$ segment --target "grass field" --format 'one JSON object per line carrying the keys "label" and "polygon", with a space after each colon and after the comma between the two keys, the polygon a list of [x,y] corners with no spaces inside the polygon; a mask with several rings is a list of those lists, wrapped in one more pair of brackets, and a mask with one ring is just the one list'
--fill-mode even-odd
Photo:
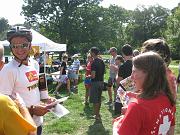
{"label": "grass field", "polygon": [[[57,117],[50,113],[45,116],[43,131],[43,135],[112,135],[112,123],[113,115],[112,108],[110,108],[106,105],[105,104],[106,101],[108,101],[108,96],[107,91],[104,91],[102,97],[102,104],[101,111],[102,119],[102,123],[95,123],[94,119],[91,119],[92,113],[92,105],[88,106],[83,105],[85,89],[82,81],[78,86],[79,92],[78,94],[71,95],[69,99],[65,102],[64,101],[64,105],[70,112],[71,113],[62,118],[58,119]],[[177,102],[176,125],[175,135],[180,135],[180,88],[179,90],[178,98]],[[54,89],[55,89],[55,85],[54,84],[48,87],[51,94]],[[177,74],[177,68],[172,68],[173,72]],[[108,74],[107,76],[108,70],[106,73],[105,80],[107,80]]]}

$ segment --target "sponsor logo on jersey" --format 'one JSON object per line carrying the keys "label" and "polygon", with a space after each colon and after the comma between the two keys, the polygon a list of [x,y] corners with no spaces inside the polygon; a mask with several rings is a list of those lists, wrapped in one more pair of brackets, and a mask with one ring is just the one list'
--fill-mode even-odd
{"label": "sponsor logo on jersey", "polygon": [[38,76],[36,71],[29,71],[31,72],[26,72],[26,76],[30,83],[31,82],[38,80]]}

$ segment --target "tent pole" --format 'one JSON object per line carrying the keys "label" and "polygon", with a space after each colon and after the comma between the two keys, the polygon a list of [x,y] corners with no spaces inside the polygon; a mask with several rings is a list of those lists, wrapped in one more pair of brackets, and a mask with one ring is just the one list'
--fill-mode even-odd
{"label": "tent pole", "polygon": [[45,68],[46,64],[46,56],[45,47],[45,43],[44,46],[44,73],[46,73],[46,66]]}

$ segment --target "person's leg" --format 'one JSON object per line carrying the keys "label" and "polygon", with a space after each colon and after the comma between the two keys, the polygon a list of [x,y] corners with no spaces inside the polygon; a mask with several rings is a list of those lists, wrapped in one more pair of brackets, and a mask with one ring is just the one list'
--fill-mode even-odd
{"label": "person's leg", "polygon": [[115,107],[114,112],[115,117],[116,116],[120,116],[121,114],[121,110],[123,106],[122,103],[115,102],[114,109]]}
{"label": "person's leg", "polygon": [[55,90],[54,93],[57,94],[62,84],[61,82],[58,82],[58,85],[57,85]]}
{"label": "person's leg", "polygon": [[70,80],[68,78],[66,84],[67,82],[66,86],[67,84],[67,94],[70,95]]}
{"label": "person's leg", "polygon": [[78,93],[78,74],[75,75],[74,84],[74,89],[75,93]]}
{"label": "person's leg", "polygon": [[97,82],[97,87],[96,94],[97,94],[94,104],[94,112],[96,120],[101,120],[100,112],[101,104],[101,100],[102,90],[104,83],[102,82]]}
{"label": "person's leg", "polygon": [[41,135],[42,133],[42,126],[38,126],[37,129],[37,135]]}
{"label": "person's leg", "polygon": [[85,93],[85,105],[86,105],[90,104],[88,102],[89,94],[90,86],[89,85],[85,85],[86,92]]}
{"label": "person's leg", "polygon": [[94,112],[95,118],[96,120],[100,120],[100,111],[101,103],[95,103],[93,104],[94,108]]}
{"label": "person's leg", "polygon": [[114,102],[115,102],[117,94],[117,91],[118,87],[117,89],[116,79],[114,79],[113,89],[114,91]]}
{"label": "person's leg", "polygon": [[66,88],[67,86],[67,93],[70,94],[70,88],[71,84],[69,83],[71,83],[69,79],[66,80],[66,86],[67,84]]}
{"label": "person's leg", "polygon": [[112,87],[108,87],[108,91],[109,101],[110,104],[112,101]]}
{"label": "person's leg", "polygon": [[112,85],[113,85],[112,78],[109,78],[108,81],[108,89],[107,87],[108,91],[109,101],[106,103],[111,104],[112,102],[112,88],[113,90]]}

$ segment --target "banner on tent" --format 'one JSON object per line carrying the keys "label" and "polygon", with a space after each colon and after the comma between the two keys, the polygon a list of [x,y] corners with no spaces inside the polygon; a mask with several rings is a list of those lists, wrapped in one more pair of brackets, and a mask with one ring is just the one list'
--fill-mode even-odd
{"label": "banner on tent", "polygon": [[30,56],[34,56],[35,54],[39,54],[40,52],[40,47],[38,46],[31,46],[30,55]]}

